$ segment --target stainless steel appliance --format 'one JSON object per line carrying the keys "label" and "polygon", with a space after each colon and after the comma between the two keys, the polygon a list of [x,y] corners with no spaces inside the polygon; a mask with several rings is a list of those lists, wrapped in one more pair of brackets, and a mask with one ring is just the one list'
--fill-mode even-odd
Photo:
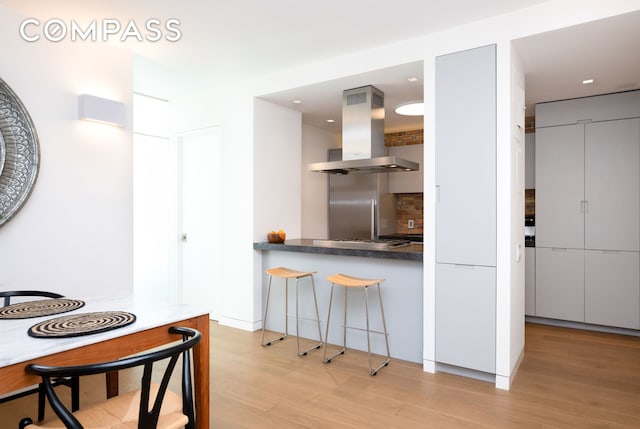
{"label": "stainless steel appliance", "polygon": [[[328,218],[330,239],[352,239],[375,240],[381,235],[394,233],[396,229],[396,206],[395,195],[388,192],[388,179],[387,174],[374,174],[370,175],[329,175],[329,209]],[[329,150],[329,160],[341,158],[341,149]]]}
{"label": "stainless steel appliance", "polygon": [[342,157],[338,159],[314,163],[309,167],[311,171],[341,175],[348,175],[387,172],[414,171],[419,169],[419,164],[393,156],[386,156],[386,150],[384,144],[384,93],[373,86],[367,86],[343,91],[342,120]]}
{"label": "stainless steel appliance", "polygon": [[381,239],[374,240],[354,239],[348,239],[320,240],[318,239],[313,241],[314,246],[318,246],[336,248],[345,248],[371,250],[386,250],[404,247],[411,245],[411,241],[407,240]]}
{"label": "stainless steel appliance", "polygon": [[525,215],[525,247],[535,247],[535,215]]}

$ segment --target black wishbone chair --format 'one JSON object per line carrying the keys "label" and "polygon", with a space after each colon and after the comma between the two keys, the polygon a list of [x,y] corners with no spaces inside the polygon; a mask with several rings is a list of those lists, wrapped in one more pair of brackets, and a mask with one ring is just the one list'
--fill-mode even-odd
{"label": "black wishbone chair", "polygon": [[[24,290],[18,291],[0,291],[0,299],[4,300],[0,307],[11,305],[11,297],[34,297],[55,299],[58,298],[63,298],[63,295],[57,293],[45,291]],[[10,400],[19,398],[33,393],[38,392],[38,421],[43,420],[45,415],[45,395],[44,384],[40,383],[37,388],[15,394],[1,399],[0,403],[6,402]],[[72,411],[77,411],[79,408],[79,381],[76,376],[71,378],[61,378],[54,380],[53,386],[64,385],[70,387],[71,391]]]}
{"label": "black wishbone chair", "polygon": [[[46,428],[87,429],[97,427],[106,429],[116,427],[132,427],[137,423],[137,429],[175,429],[184,427],[188,429],[195,429],[195,416],[192,384],[190,352],[193,347],[201,341],[201,333],[195,329],[179,327],[170,327],[168,332],[182,336],[182,341],[178,343],[173,342],[161,349],[115,361],[75,366],[47,366],[32,364],[27,367],[27,371],[42,376],[47,397],[60,422],[46,422]],[[144,366],[140,389],[111,398],[73,413],[64,406],[53,389],[51,380],[56,377],[65,376],[84,376],[122,370],[139,366]],[[181,354],[183,358],[182,367],[182,398],[177,394],[167,389],[172,373]],[[160,384],[152,383],[151,379],[154,362],[169,358]],[[31,418],[24,418],[19,425],[20,429],[35,429],[43,427],[33,424]]]}

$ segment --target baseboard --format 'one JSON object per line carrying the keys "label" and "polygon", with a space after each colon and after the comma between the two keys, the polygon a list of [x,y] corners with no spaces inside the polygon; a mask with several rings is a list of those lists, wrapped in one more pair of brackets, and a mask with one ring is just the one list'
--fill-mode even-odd
{"label": "baseboard", "polygon": [[527,322],[568,328],[586,330],[600,332],[633,336],[640,337],[640,330],[636,330],[632,329],[590,324],[586,323],[569,321],[532,316],[525,316],[525,321]]}
{"label": "baseboard", "polygon": [[220,317],[218,323],[221,325],[252,332],[261,329],[262,325],[261,326],[261,321],[254,322],[250,322],[242,320],[231,318],[224,317]]}
{"label": "baseboard", "polygon": [[475,379],[492,383],[496,383],[496,375],[489,373],[455,366],[441,363],[436,363],[436,370],[440,372],[444,372],[469,378]]}

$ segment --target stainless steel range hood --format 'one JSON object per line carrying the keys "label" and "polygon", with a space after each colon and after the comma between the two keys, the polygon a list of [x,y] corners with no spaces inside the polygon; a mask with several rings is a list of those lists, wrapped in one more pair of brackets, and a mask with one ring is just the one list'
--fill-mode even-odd
{"label": "stainless steel range hood", "polygon": [[419,164],[393,156],[387,156],[384,144],[384,93],[373,86],[367,86],[343,91],[342,131],[342,161],[318,162],[309,165],[310,171],[334,174],[350,174],[383,173],[419,170]]}

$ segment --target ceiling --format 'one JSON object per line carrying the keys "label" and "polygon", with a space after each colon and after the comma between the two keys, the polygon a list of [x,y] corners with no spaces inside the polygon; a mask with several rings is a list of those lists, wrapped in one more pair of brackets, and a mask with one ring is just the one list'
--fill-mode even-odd
{"label": "ceiling", "polygon": [[[110,18],[118,19],[124,24],[132,19],[140,27],[150,18],[179,20],[182,37],[178,42],[141,42],[114,43],[179,73],[187,74],[195,79],[205,78],[214,85],[228,81],[262,76],[295,66],[314,62],[415,37],[492,16],[536,5],[548,0],[450,0],[446,1],[395,0],[390,8],[387,2],[373,2],[366,0],[328,0],[312,3],[295,0],[190,0],[186,2],[171,0],[138,1],[124,0],[28,0],[0,0],[0,6],[43,21],[53,18],[82,23]],[[515,41],[515,46],[522,59],[526,75],[526,94],[529,113],[536,102],[640,88],[640,11],[630,14],[547,33]],[[420,118],[399,117],[392,109],[402,102],[422,99],[422,81],[408,82],[407,77],[422,76],[422,63],[412,63],[265,96],[268,100],[303,112],[303,122],[336,131],[340,130],[341,94],[344,89],[371,84],[385,92],[386,117],[385,121],[387,132],[423,126]],[[595,78],[594,85],[582,85],[582,79]],[[302,99],[302,104],[292,105],[294,99]],[[325,119],[335,119],[336,123],[328,124]]]}

